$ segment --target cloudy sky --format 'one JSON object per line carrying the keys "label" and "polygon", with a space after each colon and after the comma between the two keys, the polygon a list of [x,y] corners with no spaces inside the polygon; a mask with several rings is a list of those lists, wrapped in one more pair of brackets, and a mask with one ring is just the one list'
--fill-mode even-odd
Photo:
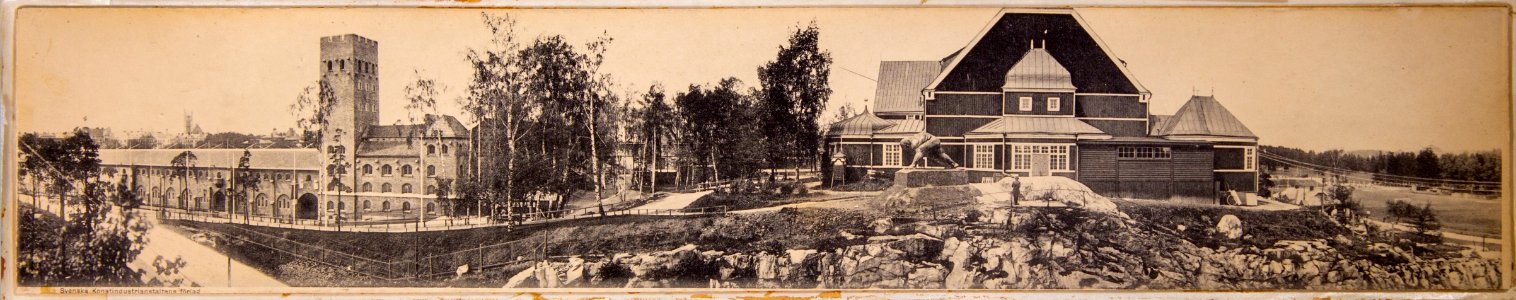
{"label": "cloudy sky", "polygon": [[[1268,144],[1315,149],[1411,150],[1431,146],[1453,151],[1497,149],[1510,144],[1509,28],[1503,9],[1440,8],[1436,9],[1101,9],[1078,9],[1084,19],[1153,94],[1152,113],[1171,114],[1194,93],[1213,94]],[[389,124],[404,118],[403,88],[420,74],[449,85],[442,110],[456,113],[456,101],[470,78],[462,53],[489,40],[477,9],[127,9],[27,8],[18,11],[16,98],[20,131],[59,131],[86,123],[123,130],[181,131],[184,113],[191,113],[206,131],[264,132],[292,127],[294,118],[287,108],[302,88],[317,80],[320,36],[354,33],[379,41],[381,121]],[[994,15],[997,9],[792,9],[538,10],[489,10],[517,17],[527,38],[558,33],[579,44],[605,33],[614,38],[604,69],[615,77],[622,92],[644,91],[656,81],[675,91],[733,76],[757,86],[756,68],[773,57],[793,29],[813,20],[822,28],[822,46],[833,54],[831,106],[865,107],[873,95],[879,60],[935,60],[965,45]]]}

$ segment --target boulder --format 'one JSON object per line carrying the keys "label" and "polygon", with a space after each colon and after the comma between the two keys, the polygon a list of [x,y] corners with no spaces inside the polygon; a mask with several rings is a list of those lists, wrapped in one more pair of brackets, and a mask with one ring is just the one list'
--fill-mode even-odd
{"label": "boulder", "polygon": [[1236,239],[1243,236],[1243,230],[1242,223],[1239,218],[1234,215],[1229,214],[1223,216],[1217,224],[1216,227],[1217,232],[1229,239]]}

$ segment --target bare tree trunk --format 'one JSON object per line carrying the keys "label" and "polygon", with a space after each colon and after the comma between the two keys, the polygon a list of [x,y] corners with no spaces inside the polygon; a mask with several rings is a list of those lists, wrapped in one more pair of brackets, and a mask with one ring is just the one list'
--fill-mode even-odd
{"label": "bare tree trunk", "polygon": [[594,196],[597,202],[599,212],[602,217],[605,215],[605,210],[603,200],[601,196],[603,181],[598,157],[597,132],[597,109],[592,100],[589,104],[590,115],[589,118],[589,127],[592,171],[594,175]]}

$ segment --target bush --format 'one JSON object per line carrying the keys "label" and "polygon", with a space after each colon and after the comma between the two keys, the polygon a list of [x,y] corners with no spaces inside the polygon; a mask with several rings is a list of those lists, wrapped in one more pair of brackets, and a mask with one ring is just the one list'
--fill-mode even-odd
{"label": "bush", "polygon": [[796,183],[796,185],[795,194],[803,196],[808,195],[810,193],[808,189],[805,185],[800,183]]}
{"label": "bush", "polygon": [[966,214],[965,212],[964,221],[967,223],[978,223],[983,215],[977,210],[969,210]]}

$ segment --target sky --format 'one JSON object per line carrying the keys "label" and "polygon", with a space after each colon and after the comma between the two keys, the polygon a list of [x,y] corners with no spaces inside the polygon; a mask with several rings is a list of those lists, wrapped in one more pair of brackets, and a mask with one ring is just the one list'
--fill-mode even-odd
{"label": "sky", "polygon": [[[1430,146],[1449,151],[1504,149],[1510,144],[1509,22],[1502,9],[1437,8],[1277,9],[1197,8],[1090,8],[1077,10],[1090,27],[1152,93],[1151,113],[1171,114],[1193,94],[1213,95],[1267,144],[1318,150],[1335,149],[1413,150]],[[188,112],[204,130],[261,133],[293,127],[295,118],[288,108],[300,91],[318,78],[319,37],[355,33],[379,41],[380,117],[383,123],[405,122],[403,87],[421,77],[434,78],[446,86],[440,110],[459,116],[455,100],[465,93],[470,70],[463,53],[490,40],[478,9],[206,8],[24,8],[17,12],[16,93],[19,131],[63,131],[83,124],[122,132],[136,130],[182,131],[183,117]],[[624,95],[644,91],[659,82],[671,93],[731,76],[757,87],[756,68],[772,59],[794,29],[813,21],[821,28],[821,47],[833,55],[831,110],[846,104],[860,109],[871,105],[880,60],[934,60],[966,45],[999,10],[991,8],[931,9],[627,9],[587,10],[493,9],[486,12],[515,16],[525,38],[557,34],[578,45],[605,34],[613,38],[603,70],[612,75]]]}

